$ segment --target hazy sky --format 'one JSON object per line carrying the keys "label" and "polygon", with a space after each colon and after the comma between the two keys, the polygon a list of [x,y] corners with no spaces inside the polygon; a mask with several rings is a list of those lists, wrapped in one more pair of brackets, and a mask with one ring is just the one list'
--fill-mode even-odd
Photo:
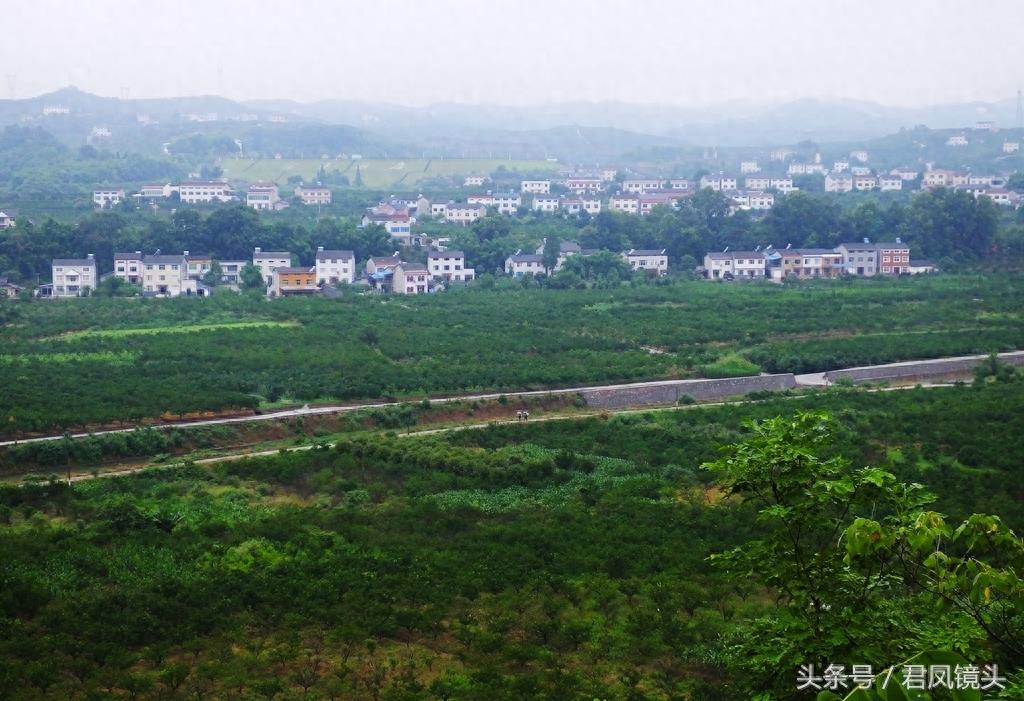
{"label": "hazy sky", "polygon": [[447,101],[520,104],[582,100],[699,104],[736,99],[758,100],[807,96],[853,97],[900,105],[1012,97],[1024,79],[1024,0],[856,0],[715,0],[707,3],[682,0],[334,0],[177,0],[163,3],[134,0],[0,0],[4,29],[0,50],[0,72],[15,77],[16,96],[27,97],[68,85],[104,95],[142,97],[219,93],[233,98],[366,99],[411,105]]}

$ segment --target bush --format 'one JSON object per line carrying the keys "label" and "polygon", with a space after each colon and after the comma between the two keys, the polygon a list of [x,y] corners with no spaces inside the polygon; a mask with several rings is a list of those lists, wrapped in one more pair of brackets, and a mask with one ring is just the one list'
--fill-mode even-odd
{"label": "bush", "polygon": [[707,378],[723,378],[740,377],[756,375],[761,372],[761,368],[737,353],[732,353],[721,357],[714,362],[699,366],[702,375]]}

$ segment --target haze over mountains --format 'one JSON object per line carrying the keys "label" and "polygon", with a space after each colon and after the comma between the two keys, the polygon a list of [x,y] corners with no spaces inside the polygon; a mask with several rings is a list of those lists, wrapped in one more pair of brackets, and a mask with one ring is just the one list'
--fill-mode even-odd
{"label": "haze over mountains", "polygon": [[[910,108],[891,107],[863,101],[812,98],[767,103],[738,101],[703,107],[607,102],[572,102],[523,107],[442,103],[421,108],[343,99],[306,103],[282,100],[236,101],[216,96],[144,99],[107,98],[69,88],[21,100],[0,100],[0,125],[16,124],[41,126],[69,143],[83,143],[98,126],[109,129],[122,137],[109,142],[112,147],[135,147],[144,136],[147,143],[198,133],[245,138],[275,130],[297,132],[317,126],[343,138],[345,149],[413,155],[423,152],[455,156],[528,149],[533,156],[609,158],[628,150],[655,147],[785,145],[808,139],[820,142],[853,141],[875,138],[921,124],[934,128],[967,128],[979,120],[990,120],[1003,127],[1017,126],[1016,99]],[[69,113],[44,116],[44,108],[66,107]],[[319,148],[319,142],[312,139],[309,149]]]}

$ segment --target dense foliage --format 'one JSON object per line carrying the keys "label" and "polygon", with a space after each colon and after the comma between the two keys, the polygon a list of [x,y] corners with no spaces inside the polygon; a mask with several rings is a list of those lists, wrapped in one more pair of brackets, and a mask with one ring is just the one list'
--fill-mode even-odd
{"label": "dense foliage", "polygon": [[[805,609],[775,596],[782,559],[763,560],[753,576],[736,577],[707,558],[736,548],[753,556],[772,541],[775,526],[756,518],[750,496],[723,501],[723,493],[758,464],[766,443],[793,456],[803,472],[788,471],[790,495],[815,482],[876,478],[886,490],[896,485],[883,469],[859,470],[865,454],[929,481],[940,495],[937,508],[973,511],[997,505],[990,495],[1017,476],[1024,384],[987,382],[975,387],[881,393],[832,392],[810,401],[838,410],[835,441],[814,427],[814,417],[792,420],[817,438],[805,446],[803,429],[781,435],[771,423],[752,430],[739,424],[744,417],[792,412],[794,399],[780,398],[757,404],[495,428],[427,438],[365,437],[323,449],[225,463],[211,469],[183,468],[65,486],[57,484],[0,488],[0,696],[14,700],[49,698],[401,699],[408,700],[583,699],[632,700],[735,699],[772,691],[765,699],[794,699],[795,665],[829,652],[891,663],[906,651],[935,646],[986,661],[1009,659],[965,618],[927,605],[926,596],[902,585],[870,591],[870,619],[833,608],[830,620],[866,637],[863,647],[847,648],[848,637],[788,637],[785,659],[773,635],[785,619],[795,631]],[[815,542],[831,571],[858,570],[878,549],[847,547],[815,531]],[[718,482],[698,465],[719,455],[718,446],[753,436],[755,440],[724,455],[734,468]],[[818,580],[816,598],[834,604],[850,594],[844,578]],[[829,513],[845,490],[814,490],[823,501],[806,513]],[[857,520],[856,543],[870,542],[868,524]],[[600,435],[609,439],[582,451],[572,449]]]}
{"label": "dense foliage", "polygon": [[788,286],[715,284],[695,282],[584,290],[468,290],[414,298],[361,297],[267,300],[228,293],[207,299],[88,299],[1,305],[0,434],[258,406],[264,402],[350,399],[593,384],[633,380],[771,371],[804,371],[1024,347],[1020,314],[1024,293],[1018,276],[944,277],[929,279],[865,280]]}

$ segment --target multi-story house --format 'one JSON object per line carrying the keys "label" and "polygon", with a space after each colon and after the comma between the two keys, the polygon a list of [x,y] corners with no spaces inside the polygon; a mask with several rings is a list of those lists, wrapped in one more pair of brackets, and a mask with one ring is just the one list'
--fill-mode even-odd
{"label": "multi-story house", "polygon": [[412,233],[411,229],[413,220],[408,213],[402,211],[390,213],[377,212],[371,209],[366,212],[361,222],[361,227],[372,225],[382,226],[392,239],[404,245],[411,243]]}
{"label": "multi-story house", "polygon": [[623,181],[621,186],[622,192],[629,193],[642,194],[651,191],[661,190],[663,185],[663,181],[659,179],[646,178],[642,179],[627,179]]}
{"label": "multi-story house", "polygon": [[468,195],[466,199],[468,204],[477,204],[489,207],[494,204],[494,198],[491,192],[483,194],[476,194]]}
{"label": "multi-story house", "polygon": [[679,195],[671,192],[646,193],[638,196],[639,214],[645,216],[651,213],[655,207],[662,206],[674,207],[678,203]]}
{"label": "multi-story house", "polygon": [[782,250],[774,249],[766,249],[765,253],[766,261],[766,277],[776,282],[780,282],[787,278],[800,276],[803,260],[800,251],[793,249],[787,248]]}
{"label": "multi-story house", "polygon": [[596,197],[581,196],[574,198],[565,198],[561,203],[561,208],[566,212],[570,214],[578,214],[585,212],[592,215],[600,213],[601,209],[601,200]]}
{"label": "multi-story house", "polygon": [[809,249],[800,249],[795,252],[798,257],[793,272],[797,277],[812,278],[832,278],[837,277],[843,272],[843,254],[835,249]]}
{"label": "multi-story house", "polygon": [[877,179],[872,175],[856,175],[853,179],[853,185],[855,190],[862,191],[867,191],[876,189],[877,185]]}
{"label": "multi-story house", "polygon": [[877,179],[878,187],[879,191],[898,191],[902,190],[903,180],[900,176],[889,174],[891,175],[879,175]]}
{"label": "multi-story house", "polygon": [[496,208],[499,213],[512,215],[517,213],[522,204],[521,194],[513,192],[506,193],[494,193],[492,206]]}
{"label": "multi-story house", "polygon": [[432,251],[428,253],[427,268],[431,277],[435,279],[443,279],[449,281],[468,281],[474,279],[476,270],[466,267],[464,252],[452,250],[449,251]]}
{"label": "multi-story house", "polygon": [[834,162],[832,167],[831,172],[836,173],[841,173],[849,171],[850,167],[849,161],[845,160],[839,160]]}
{"label": "multi-story house", "polygon": [[0,277],[0,299],[13,299],[19,296],[23,291],[25,289],[21,286],[15,284],[5,277]]}
{"label": "multi-story house", "polygon": [[367,260],[365,267],[365,271],[368,277],[379,277],[383,274],[391,273],[393,270],[401,261],[397,251],[391,256],[384,256],[372,257]]}
{"label": "multi-story house", "polygon": [[649,276],[665,276],[668,272],[668,257],[665,249],[656,250],[652,249],[631,249],[622,253],[623,257],[633,270],[642,272]]}
{"label": "multi-story house", "polygon": [[565,187],[574,194],[578,195],[583,194],[595,194],[603,191],[604,187],[604,182],[599,178],[568,177],[565,182]]}
{"label": "multi-story house", "polygon": [[674,178],[669,180],[669,189],[677,191],[681,191],[688,192],[693,190],[693,181],[683,178]]}
{"label": "multi-story house", "polygon": [[768,192],[758,191],[750,191],[746,193],[747,199],[747,205],[750,210],[759,211],[770,210],[774,205],[774,195]]}
{"label": "multi-story house", "polygon": [[88,254],[85,259],[54,259],[51,266],[52,270],[52,298],[65,298],[87,296],[96,286],[98,282],[98,270],[94,254]]}
{"label": "multi-story house", "polygon": [[463,185],[465,187],[475,187],[482,186],[489,179],[485,176],[479,175],[471,175],[465,177]]}
{"label": "multi-story house", "polygon": [[779,178],[772,178],[770,182],[770,188],[784,194],[797,190],[793,183],[792,178],[788,177],[781,177]]}
{"label": "multi-story house", "polygon": [[121,203],[125,197],[125,191],[121,188],[104,188],[102,189],[97,189],[93,191],[92,199],[95,205],[103,209],[109,209]]}
{"label": "multi-story house", "polygon": [[130,284],[137,285],[142,285],[143,259],[141,250],[133,252],[114,252],[114,276],[119,278]]}
{"label": "multi-story house", "polygon": [[863,163],[867,162],[869,158],[868,152],[865,150],[855,150],[850,152],[850,159]]}
{"label": "multi-story house", "polygon": [[190,279],[199,281],[208,273],[212,270],[213,257],[209,255],[192,255],[189,250],[185,250],[184,255],[186,266],[186,276]]}
{"label": "multi-story house", "polygon": [[248,261],[242,260],[226,260],[219,261],[222,272],[222,281],[229,284],[236,285],[241,282],[241,271],[248,263]]}
{"label": "multi-story house", "polygon": [[744,175],[757,173],[761,170],[756,160],[748,160],[740,162],[740,173]]}
{"label": "multi-story house", "polygon": [[465,226],[472,224],[475,221],[485,216],[487,212],[486,206],[479,204],[473,204],[449,203],[446,208],[445,217],[448,222]]}
{"label": "multi-story house", "polygon": [[533,211],[550,212],[554,212],[558,211],[560,205],[560,201],[559,197],[552,195],[535,195],[532,199],[531,208]]}
{"label": "multi-story house", "polygon": [[518,250],[508,257],[505,262],[505,272],[513,277],[520,278],[528,274],[537,275],[544,273],[543,256],[538,254],[525,254]]}
{"label": "multi-story house", "polygon": [[294,192],[295,196],[299,197],[304,205],[327,205],[331,203],[332,199],[332,192],[330,188],[319,184],[313,185],[300,184],[295,187]]}
{"label": "multi-story house", "polygon": [[233,192],[227,182],[217,181],[192,181],[178,184],[178,189],[180,201],[187,204],[196,204],[216,202],[227,202],[234,198]]}
{"label": "multi-story house", "polygon": [[1012,206],[1020,203],[1021,197],[1017,194],[1002,187],[986,186],[982,186],[980,190],[974,193],[976,198],[982,197],[986,197],[997,204],[1005,206]]}
{"label": "multi-story house", "polygon": [[716,191],[728,191],[737,189],[737,178],[728,176],[702,176],[699,183],[700,189],[709,188]]}
{"label": "multi-story house", "polygon": [[140,197],[147,200],[164,199],[171,197],[172,193],[178,191],[177,187],[169,183],[162,184],[146,184],[141,187],[140,192]]}
{"label": "multi-story house", "polygon": [[853,190],[854,184],[854,180],[851,175],[844,173],[836,173],[838,174],[829,173],[825,178],[824,188],[826,192],[849,192]]}
{"label": "multi-story house", "polygon": [[429,292],[430,275],[426,266],[419,264],[401,262],[393,268],[392,292],[399,294],[421,294]]}
{"label": "multi-story house", "polygon": [[315,267],[281,267],[273,269],[272,282],[268,290],[269,296],[285,296],[308,295],[316,293],[319,289]]}
{"label": "multi-story house", "polygon": [[609,199],[609,211],[616,211],[631,214],[640,214],[640,201],[638,195],[614,194]]}
{"label": "multi-story house", "polygon": [[797,163],[791,164],[787,169],[787,175],[802,174],[817,174],[824,175],[826,172],[824,165],[819,162],[815,162],[811,163]]}
{"label": "multi-story house", "polygon": [[277,205],[280,200],[278,187],[272,183],[259,183],[249,186],[246,197],[246,205],[258,211],[269,211],[277,209]]}
{"label": "multi-story house", "polygon": [[549,194],[551,184],[550,180],[523,180],[521,183],[521,193],[528,194]]}
{"label": "multi-story house", "polygon": [[142,285],[144,293],[163,297],[175,297],[185,294],[196,294],[195,281],[190,281],[192,285],[187,285],[187,263],[184,255],[171,255],[156,254],[143,256],[142,275]]}
{"label": "multi-story house", "polygon": [[767,176],[754,176],[745,178],[744,183],[745,188],[749,190],[768,190],[771,186],[771,179]]}
{"label": "multi-story house", "polygon": [[16,220],[17,212],[12,209],[0,209],[0,230],[12,228],[16,225]]}
{"label": "multi-story house", "polygon": [[890,175],[898,177],[902,180],[905,181],[915,180],[918,176],[918,171],[910,168],[895,168],[890,171]]}
{"label": "multi-story house", "polygon": [[910,263],[910,247],[897,238],[894,242],[885,242],[877,244],[878,258],[878,269],[883,274],[898,274],[907,273]]}
{"label": "multi-story house", "polygon": [[[581,253],[581,247],[577,242],[571,241],[559,241],[559,251],[553,271],[557,271],[561,270],[566,260],[570,257]],[[545,237],[535,251],[537,255],[543,256],[546,245],[546,239]]]}
{"label": "multi-story house", "polygon": [[264,251],[259,247],[255,247],[252,262],[254,266],[258,269],[263,277],[266,286],[269,287],[273,284],[273,271],[277,268],[291,267],[291,252],[282,252]]}
{"label": "multi-story house", "polygon": [[328,285],[332,286],[342,282],[351,284],[355,282],[356,263],[353,251],[343,250],[325,250],[323,246],[318,246],[315,258],[315,265],[314,269],[317,285]]}
{"label": "multi-story house", "polygon": [[600,175],[601,180],[605,182],[613,182],[615,179],[618,173],[617,169],[607,168],[601,170]]}
{"label": "multi-story house", "polygon": [[1007,154],[1018,153],[1020,149],[1020,143],[1015,141],[1005,141],[1002,146],[1002,152]]}
{"label": "multi-story house", "polygon": [[851,175],[856,176],[866,176],[871,174],[872,172],[871,168],[866,166],[851,166],[850,171]]}
{"label": "multi-story house", "polygon": [[946,142],[946,146],[955,146],[957,147],[970,145],[968,139],[963,135],[953,135],[948,138]]}
{"label": "multi-story house", "polygon": [[766,260],[764,252],[758,251],[739,251],[731,252],[727,250],[720,253],[709,253],[705,255],[704,265],[707,278],[712,279],[731,279],[735,278],[748,279],[763,279],[766,275]]}
{"label": "multi-story house", "polygon": [[924,172],[922,181],[922,185],[927,188],[942,187],[952,186],[953,175],[952,171],[936,169],[930,170]]}
{"label": "multi-story house", "polygon": [[878,246],[866,240],[861,242],[840,243],[837,249],[842,255],[842,264],[845,274],[866,277],[872,277],[878,273]]}

